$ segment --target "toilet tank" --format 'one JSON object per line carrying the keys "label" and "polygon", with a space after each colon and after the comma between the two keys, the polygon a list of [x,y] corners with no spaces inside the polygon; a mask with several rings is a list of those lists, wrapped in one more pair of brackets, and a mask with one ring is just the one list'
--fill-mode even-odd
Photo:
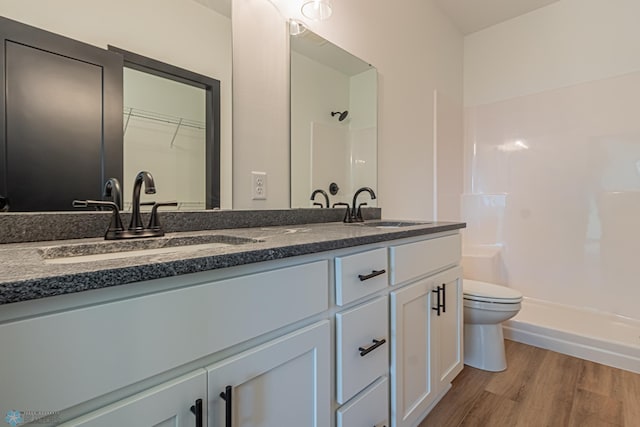
{"label": "toilet tank", "polygon": [[503,285],[507,285],[507,275],[505,266],[502,257],[502,247],[498,245],[476,245],[474,246],[465,246],[462,250],[462,265],[464,278],[470,279]]}

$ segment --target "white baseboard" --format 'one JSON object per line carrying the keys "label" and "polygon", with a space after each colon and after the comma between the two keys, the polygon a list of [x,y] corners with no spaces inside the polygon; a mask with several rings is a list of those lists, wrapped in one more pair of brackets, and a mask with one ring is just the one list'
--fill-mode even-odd
{"label": "white baseboard", "polygon": [[550,350],[591,361],[637,373],[640,373],[640,349],[629,346],[602,341],[592,338],[527,323],[511,320],[502,325],[505,338],[515,341]]}

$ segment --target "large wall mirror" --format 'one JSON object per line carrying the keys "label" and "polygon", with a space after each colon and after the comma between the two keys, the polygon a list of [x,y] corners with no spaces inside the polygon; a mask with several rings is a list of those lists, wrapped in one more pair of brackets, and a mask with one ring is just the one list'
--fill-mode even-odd
{"label": "large wall mirror", "polygon": [[[331,203],[350,202],[355,190],[365,186],[377,190],[377,73],[374,67],[321,37],[298,23],[292,22],[290,26],[291,104],[291,208],[312,207],[310,196],[315,189],[321,189],[330,195]],[[375,206],[376,200],[368,201],[369,206]]]}
{"label": "large wall mirror", "polygon": [[[0,16],[73,40],[105,50],[109,44],[170,66],[219,83],[218,92],[220,100],[217,120],[212,120],[216,112],[208,98],[211,94],[206,83],[199,88],[191,81],[186,83],[160,77],[143,69],[125,65],[123,97],[120,101],[120,137],[124,142],[121,165],[125,207],[129,201],[134,170],[148,170],[155,176],[158,192],[153,200],[179,200],[179,208],[187,210],[216,207],[231,208],[231,13],[230,0],[192,0],[154,3],[151,16],[147,0],[114,0],[110,2],[86,2],[74,0],[5,0],[0,5]],[[48,198],[66,198],[61,204],[33,203],[12,211],[68,210],[67,198],[100,198],[104,180],[113,175],[108,165],[90,163],[87,171],[104,169],[98,179],[91,178],[92,193],[63,194],[73,181],[43,180],[42,189]],[[76,90],[57,95],[52,101],[70,117],[57,124],[68,129],[71,135],[84,120],[73,120],[73,111],[82,111],[83,94]],[[11,163],[8,169],[26,176],[37,176],[47,156],[42,156],[40,167],[27,161]],[[69,171],[85,165],[78,153],[70,162],[62,155],[55,163]],[[127,143],[127,138],[143,141],[135,146]],[[154,97],[164,105],[149,103]],[[215,157],[215,143],[221,155]],[[212,163],[217,163],[217,171],[213,171]],[[211,135],[220,134],[216,142]],[[217,185],[220,191],[210,191]],[[208,126],[218,126],[217,130]]]}

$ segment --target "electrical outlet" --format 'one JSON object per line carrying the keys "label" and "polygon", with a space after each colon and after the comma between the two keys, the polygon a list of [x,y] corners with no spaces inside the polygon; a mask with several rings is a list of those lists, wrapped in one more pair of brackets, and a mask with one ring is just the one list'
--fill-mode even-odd
{"label": "electrical outlet", "polygon": [[267,175],[265,172],[261,172],[251,171],[252,181],[252,200],[267,200]]}

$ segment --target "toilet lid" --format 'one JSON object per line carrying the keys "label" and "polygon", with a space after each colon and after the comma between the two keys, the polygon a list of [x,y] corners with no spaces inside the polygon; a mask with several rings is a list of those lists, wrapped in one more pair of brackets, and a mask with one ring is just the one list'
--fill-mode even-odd
{"label": "toilet lid", "polygon": [[465,279],[463,282],[463,290],[464,298],[470,300],[494,302],[507,303],[519,303],[522,299],[522,294],[518,291],[514,289],[490,283]]}

